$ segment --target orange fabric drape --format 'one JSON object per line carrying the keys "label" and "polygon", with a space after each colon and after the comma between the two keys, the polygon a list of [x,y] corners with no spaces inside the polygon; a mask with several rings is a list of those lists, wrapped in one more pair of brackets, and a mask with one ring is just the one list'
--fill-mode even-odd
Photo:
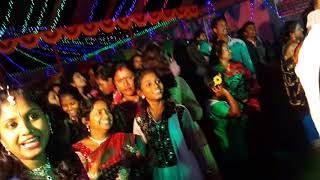
{"label": "orange fabric drape", "polygon": [[95,36],[98,32],[100,30],[106,33],[110,33],[114,31],[116,26],[122,29],[126,30],[130,30],[135,23],[139,27],[144,27],[149,23],[154,25],[162,21],[168,21],[173,18],[186,19],[196,18],[199,14],[199,10],[197,6],[190,6],[188,7],[181,7],[176,9],[166,10],[151,12],[146,14],[136,13],[130,16],[118,18],[117,20],[106,19],[102,21],[91,23],[86,24],[74,25],[67,27],[58,28],[58,29],[40,32],[37,34],[30,34],[17,38],[0,41],[0,52],[4,53],[9,54],[15,51],[16,46],[19,44],[27,48],[33,48],[37,46],[40,38],[44,41],[49,44],[55,44],[62,38],[66,38],[72,40],[77,39],[82,33],[88,36]]}

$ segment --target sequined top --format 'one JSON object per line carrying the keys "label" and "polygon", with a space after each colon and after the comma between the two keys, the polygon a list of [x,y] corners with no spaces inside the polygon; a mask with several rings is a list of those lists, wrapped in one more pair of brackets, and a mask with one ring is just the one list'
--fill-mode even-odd
{"label": "sequined top", "polygon": [[164,111],[162,118],[160,121],[155,121],[152,117],[150,113],[146,112],[145,115],[144,115],[139,118],[137,118],[137,122],[143,132],[146,136],[147,141],[153,155],[152,157],[155,162],[153,162],[155,166],[159,168],[163,168],[173,166],[177,164],[177,160],[171,140],[169,132],[168,123],[168,119],[172,113],[173,112],[169,113],[169,110],[166,108]]}

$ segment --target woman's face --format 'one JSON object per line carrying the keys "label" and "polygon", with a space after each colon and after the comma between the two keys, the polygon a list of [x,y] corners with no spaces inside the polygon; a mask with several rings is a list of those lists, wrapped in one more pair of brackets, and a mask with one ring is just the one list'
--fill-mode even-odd
{"label": "woman's face", "polygon": [[96,82],[100,90],[103,94],[108,95],[112,94],[114,90],[112,79],[113,78],[108,78],[108,80],[107,81],[103,79],[99,78],[98,79],[97,77]]}
{"label": "woman's face", "polygon": [[71,120],[75,120],[77,119],[79,110],[80,102],[74,98],[74,96],[67,94],[69,95],[64,95],[60,97],[61,99],[60,101],[62,109],[68,114]]}
{"label": "woman's face", "polygon": [[49,119],[43,112],[38,105],[31,103],[27,102],[22,96],[17,96],[15,99],[16,104],[12,105],[8,103],[1,104],[0,125],[0,138],[1,144],[5,146],[7,150],[8,150],[21,161],[27,160],[31,160],[35,159],[44,153],[48,142],[49,136],[49,127],[48,123]]}
{"label": "woman's face", "polygon": [[141,56],[135,56],[133,59],[133,65],[135,69],[142,69],[142,60]]}
{"label": "woman's face", "polygon": [[224,62],[228,62],[232,57],[232,53],[230,49],[226,43],[225,42],[222,46],[222,52],[220,58],[220,60]]}
{"label": "woman's face", "polygon": [[293,34],[295,40],[300,41],[304,38],[304,34],[303,33],[304,29],[302,28],[300,24],[297,24],[295,30]]}
{"label": "woman's face", "polygon": [[77,88],[81,88],[86,86],[86,80],[79,72],[75,72],[72,77],[73,82],[72,83],[73,86]]}
{"label": "woman's face", "polygon": [[131,96],[135,95],[136,91],[135,92],[134,77],[134,73],[127,68],[125,67],[120,67],[116,72],[114,78],[114,82],[117,88],[120,92],[122,94],[125,96]]}
{"label": "woman's face", "polygon": [[88,124],[91,130],[101,130],[101,129],[109,131],[111,129],[113,122],[113,118],[107,105],[104,101],[100,100],[99,100],[94,103],[93,108],[89,115],[89,120]]}
{"label": "woman's face", "polygon": [[155,73],[151,72],[144,75],[141,80],[140,95],[144,95],[147,100],[152,100],[154,101],[161,100],[163,97],[164,86],[163,85],[159,78]]}
{"label": "woman's face", "polygon": [[52,90],[48,92],[48,100],[49,104],[60,106],[60,103],[59,98],[56,92]]}

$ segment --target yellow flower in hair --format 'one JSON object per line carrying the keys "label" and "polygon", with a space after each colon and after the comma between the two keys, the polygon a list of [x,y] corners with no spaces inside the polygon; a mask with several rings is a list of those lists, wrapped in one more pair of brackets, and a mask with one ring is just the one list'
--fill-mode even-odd
{"label": "yellow flower in hair", "polygon": [[218,74],[217,75],[213,77],[213,82],[214,86],[216,86],[222,84],[222,76],[220,73]]}

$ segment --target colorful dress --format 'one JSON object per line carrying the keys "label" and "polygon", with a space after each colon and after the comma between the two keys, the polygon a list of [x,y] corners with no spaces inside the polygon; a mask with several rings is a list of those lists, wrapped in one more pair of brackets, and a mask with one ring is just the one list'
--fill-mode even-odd
{"label": "colorful dress", "polygon": [[[213,127],[213,132],[217,140],[217,148],[219,152],[233,158],[241,156],[244,157],[247,150],[247,146],[245,140],[245,130],[247,122],[245,114],[238,118],[234,118],[228,117],[228,115],[230,108],[229,104],[225,101],[210,99],[208,109],[209,119],[212,123]],[[239,104],[239,107],[242,111],[243,107]]]}
{"label": "colorful dress", "polygon": [[289,102],[291,106],[299,108],[300,107],[304,108],[305,107],[307,102],[305,94],[302,86],[299,79],[296,74],[295,71],[295,66],[294,62],[293,57],[286,60],[282,60],[281,63],[281,68],[282,72],[283,80],[288,98],[289,98]]}
{"label": "colorful dress", "polygon": [[114,133],[109,136],[97,149],[93,151],[80,142],[73,144],[73,149],[78,155],[85,169],[88,170],[93,164],[93,162],[100,161],[103,153],[103,162],[100,163],[99,168],[102,174],[98,179],[115,179],[120,175],[118,174],[123,174],[127,173],[128,176],[133,177],[137,177],[142,176],[142,171],[138,168],[130,172],[132,163],[135,158],[136,160],[136,154],[130,151],[140,145],[139,143],[138,137],[132,134],[118,133]]}
{"label": "colorful dress", "polygon": [[255,107],[259,106],[259,103],[257,99],[258,94],[260,90],[260,87],[252,73],[247,69],[239,62],[231,62],[229,67],[229,71],[226,71],[222,65],[220,64],[215,67],[215,70],[218,72],[223,73],[224,77],[224,85],[225,87],[230,93],[238,102],[243,103],[248,106]]}
{"label": "colorful dress", "polygon": [[[193,179],[201,180],[203,177],[197,161],[194,154],[189,147],[193,146],[186,139],[188,135],[185,130],[192,130],[192,120],[189,113],[184,106],[181,119],[180,121],[176,112],[174,103],[165,107],[162,120],[158,122],[153,121],[149,113],[146,112],[135,118],[134,125],[134,133],[140,135],[148,145],[147,153],[150,160],[150,164],[153,169],[153,180],[166,180],[168,179],[173,180],[195,180]],[[189,123],[182,123],[187,121]]]}

